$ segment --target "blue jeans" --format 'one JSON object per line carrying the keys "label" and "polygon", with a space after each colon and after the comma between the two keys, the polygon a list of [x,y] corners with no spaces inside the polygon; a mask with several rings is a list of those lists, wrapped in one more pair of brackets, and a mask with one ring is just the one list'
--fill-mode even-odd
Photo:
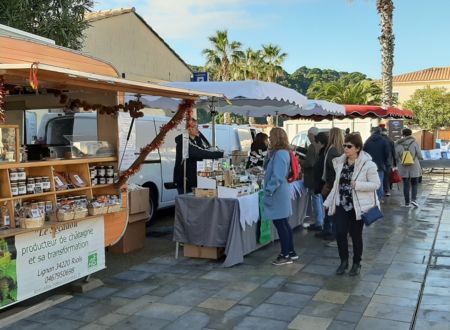
{"label": "blue jeans", "polygon": [[314,225],[322,227],[324,223],[325,212],[324,209],[323,202],[323,198],[321,194],[317,194],[313,194],[312,196],[313,210],[314,208],[315,217],[316,221]]}
{"label": "blue jeans", "polygon": [[294,252],[293,239],[293,233],[287,218],[281,218],[283,219],[279,219],[273,220],[273,223],[277,230],[280,242],[281,248],[281,254],[284,256],[288,256],[290,252]]}
{"label": "blue jeans", "polygon": [[385,175],[384,171],[378,171],[378,173],[380,181],[380,186],[378,190],[377,191],[378,199],[381,201],[384,197],[384,187],[383,189],[384,175]]}

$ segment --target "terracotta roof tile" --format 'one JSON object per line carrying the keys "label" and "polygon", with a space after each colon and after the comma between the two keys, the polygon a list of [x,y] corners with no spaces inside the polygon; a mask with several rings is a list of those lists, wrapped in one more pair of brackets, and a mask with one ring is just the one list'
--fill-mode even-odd
{"label": "terracotta roof tile", "polygon": [[450,80],[450,67],[435,67],[419,71],[398,75],[393,77],[393,82],[399,82],[397,83],[406,82],[432,81]]}
{"label": "terracotta roof tile", "polygon": [[89,22],[91,22],[111,17],[117,16],[128,13],[135,12],[135,8],[133,7],[131,8],[122,8],[118,9],[102,10],[94,12],[89,13],[85,15],[85,19]]}

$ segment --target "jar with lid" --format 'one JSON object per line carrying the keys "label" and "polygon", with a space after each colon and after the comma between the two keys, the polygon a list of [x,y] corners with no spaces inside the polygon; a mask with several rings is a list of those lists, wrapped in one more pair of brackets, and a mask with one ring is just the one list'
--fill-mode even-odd
{"label": "jar with lid", "polygon": [[104,176],[100,176],[96,179],[98,179],[98,184],[102,185],[106,184],[106,178]]}
{"label": "jar with lid", "polygon": [[103,166],[97,166],[96,168],[97,172],[97,176],[100,177],[104,177],[106,173],[105,171],[105,167]]}
{"label": "jar with lid", "polygon": [[25,181],[26,179],[26,175],[25,168],[18,168],[17,171],[17,180],[20,181]]}
{"label": "jar with lid", "polygon": [[95,166],[91,166],[89,169],[90,171],[90,175],[91,179],[97,176],[97,170]]}
{"label": "jar with lid", "polygon": [[13,197],[16,196],[20,195],[19,194],[18,189],[18,184],[16,183],[11,183],[11,193]]}
{"label": "jar with lid", "polygon": [[106,179],[106,184],[112,184],[114,183],[114,179],[113,176],[107,176]]}
{"label": "jar with lid", "polygon": [[51,190],[51,186],[49,177],[45,176],[46,177],[42,177],[42,187],[44,192],[50,192]]}
{"label": "jar with lid", "polygon": [[94,186],[98,184],[98,180],[97,177],[91,177],[91,186]]}
{"label": "jar with lid", "polygon": [[26,195],[27,193],[27,189],[26,182],[24,181],[19,181],[18,186],[18,195]]}
{"label": "jar with lid", "polygon": [[11,184],[12,183],[16,183],[18,180],[18,174],[17,169],[9,169],[9,175]]}
{"label": "jar with lid", "polygon": [[45,201],[40,201],[42,202],[38,202],[38,207],[42,215],[44,215],[46,212],[46,206]]}
{"label": "jar with lid", "polygon": [[35,190],[35,182],[34,178],[29,177],[28,179],[27,177],[27,194],[34,194]]}
{"label": "jar with lid", "polygon": [[45,211],[48,215],[49,214],[52,212],[53,206],[52,202],[50,201],[45,201]]}
{"label": "jar with lid", "polygon": [[113,177],[114,173],[114,167],[111,165],[110,165],[106,167],[106,176],[109,177]]}
{"label": "jar with lid", "polygon": [[6,204],[0,207],[0,226],[10,227],[10,216],[8,206],[7,208]]}
{"label": "jar with lid", "polygon": [[37,193],[42,193],[43,191],[42,177],[35,177],[34,179],[35,183],[35,187],[34,192]]}

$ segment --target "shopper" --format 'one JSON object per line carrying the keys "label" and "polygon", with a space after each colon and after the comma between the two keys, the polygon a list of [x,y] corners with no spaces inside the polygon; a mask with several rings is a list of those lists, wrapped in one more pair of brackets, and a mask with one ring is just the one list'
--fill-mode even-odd
{"label": "shopper", "polygon": [[[321,193],[324,199],[327,197],[330,192],[334,182],[336,174],[333,165],[333,159],[342,155],[344,151],[343,147],[343,143],[344,139],[342,130],[335,127],[330,130],[328,144],[325,150],[324,163],[324,167],[322,175],[322,179],[324,183]],[[325,212],[324,224],[322,232],[316,234],[316,237],[322,238],[325,240],[333,241],[335,238],[335,229],[334,224],[333,217],[329,216]]]}
{"label": "shopper", "polygon": [[323,219],[324,215],[322,210],[323,206],[323,201],[321,201],[320,195],[314,193],[314,169],[318,156],[319,148],[315,140],[315,138],[319,132],[318,127],[311,127],[308,131],[308,137],[310,144],[307,150],[305,159],[300,159],[300,163],[303,175],[304,184],[307,189],[307,198],[308,202],[312,200],[312,206],[314,211],[315,219],[315,224],[310,225],[308,228],[310,230],[321,230],[323,225]]}
{"label": "shopper", "polygon": [[[389,145],[387,141],[383,137],[381,134],[381,127],[374,127],[372,130],[372,134],[367,140],[364,145],[363,150],[371,155],[373,162],[375,162],[377,166],[380,182],[384,182],[384,176],[388,165],[389,151]],[[379,200],[382,201],[384,197],[384,192],[383,185],[380,186],[377,192]]]}
{"label": "shopper", "polygon": [[182,133],[175,138],[176,146],[176,156],[173,177],[174,183],[176,184],[179,195],[184,193],[184,180],[186,180],[186,193],[192,192],[192,188],[197,187],[197,161],[205,159],[218,159],[223,157],[223,151],[211,151],[207,149],[211,146],[206,139],[201,133],[198,128],[197,120],[191,119],[187,126],[189,137],[188,157],[186,160],[186,177],[184,174],[183,145],[183,138]]}
{"label": "shopper", "polygon": [[397,167],[396,157],[395,152],[395,146],[394,142],[388,135],[388,131],[385,127],[381,127],[381,132],[382,136],[388,144],[389,148],[389,155],[386,166],[383,183],[383,187],[385,194],[385,196],[390,196],[391,187],[392,185],[390,181],[392,169]]}
{"label": "shopper", "polygon": [[289,218],[292,214],[292,209],[289,182],[287,181],[290,165],[289,143],[286,132],[282,128],[276,127],[270,131],[269,141],[270,141],[268,160],[265,164],[264,195],[264,208],[266,217],[272,220],[277,230],[281,247],[281,252],[277,258],[271,263],[275,265],[280,265],[289,264],[299,258],[294,250],[293,237],[293,233],[288,221]]}
{"label": "shopper", "polygon": [[[403,190],[405,203],[405,207],[409,207],[411,203],[415,207],[419,206],[417,199],[417,194],[419,179],[422,175],[422,171],[419,160],[422,160],[422,155],[420,147],[412,135],[412,131],[408,128],[402,130],[403,137],[396,142],[396,152],[397,164],[400,176],[403,178]],[[405,164],[404,157],[406,151],[409,151],[413,159],[413,164]]]}
{"label": "shopper", "polygon": [[315,227],[321,230],[323,229],[323,221],[325,217],[325,211],[324,213],[322,190],[324,183],[322,179],[323,172],[324,166],[325,154],[325,150],[328,143],[328,135],[324,132],[319,132],[315,138],[315,142],[316,142],[319,148],[319,152],[317,161],[313,171],[314,187],[314,193],[318,198],[319,202],[318,209],[320,212],[320,219],[322,219],[321,223],[316,222]]}
{"label": "shopper", "polygon": [[263,168],[264,160],[267,154],[269,138],[268,138],[267,134],[259,132],[261,133],[256,134],[255,139],[251,145],[251,149],[249,157],[246,166],[247,169],[258,166]]}
{"label": "shopper", "polygon": [[362,232],[364,224],[361,218],[361,214],[367,211],[374,206],[380,204],[375,192],[381,184],[377,169],[377,165],[371,160],[371,156],[362,150],[363,146],[362,140],[360,134],[354,133],[346,136],[344,146],[344,154],[333,161],[336,175],[332,190],[324,203],[325,208],[328,209],[328,214],[334,216],[336,227],[336,235],[339,254],[341,262],[336,271],[336,275],[343,275],[348,268],[348,233],[351,236],[353,245],[353,264],[349,274],[351,277],[359,274],[361,267],[361,261],[363,249]]}

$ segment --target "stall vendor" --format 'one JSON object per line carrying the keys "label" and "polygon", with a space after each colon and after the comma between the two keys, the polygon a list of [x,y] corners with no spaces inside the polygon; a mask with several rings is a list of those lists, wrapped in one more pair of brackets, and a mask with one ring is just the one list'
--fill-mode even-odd
{"label": "stall vendor", "polygon": [[269,139],[267,134],[259,132],[255,137],[254,141],[251,145],[251,150],[246,166],[247,169],[250,168],[257,166],[263,167],[264,162],[264,158],[265,158],[267,154],[268,146]]}
{"label": "stall vendor", "polygon": [[[201,133],[198,128],[197,120],[191,119],[188,124],[189,144],[189,155],[187,160],[186,158],[186,193],[192,192],[192,188],[197,186],[197,161],[200,161],[204,159],[218,159],[223,157],[223,151],[214,151],[208,150],[211,146],[205,137]],[[176,156],[173,179],[177,187],[178,193],[181,194],[184,192],[184,171],[183,167],[184,165],[182,157],[183,151],[183,137],[180,133],[175,139],[176,145]]]}

